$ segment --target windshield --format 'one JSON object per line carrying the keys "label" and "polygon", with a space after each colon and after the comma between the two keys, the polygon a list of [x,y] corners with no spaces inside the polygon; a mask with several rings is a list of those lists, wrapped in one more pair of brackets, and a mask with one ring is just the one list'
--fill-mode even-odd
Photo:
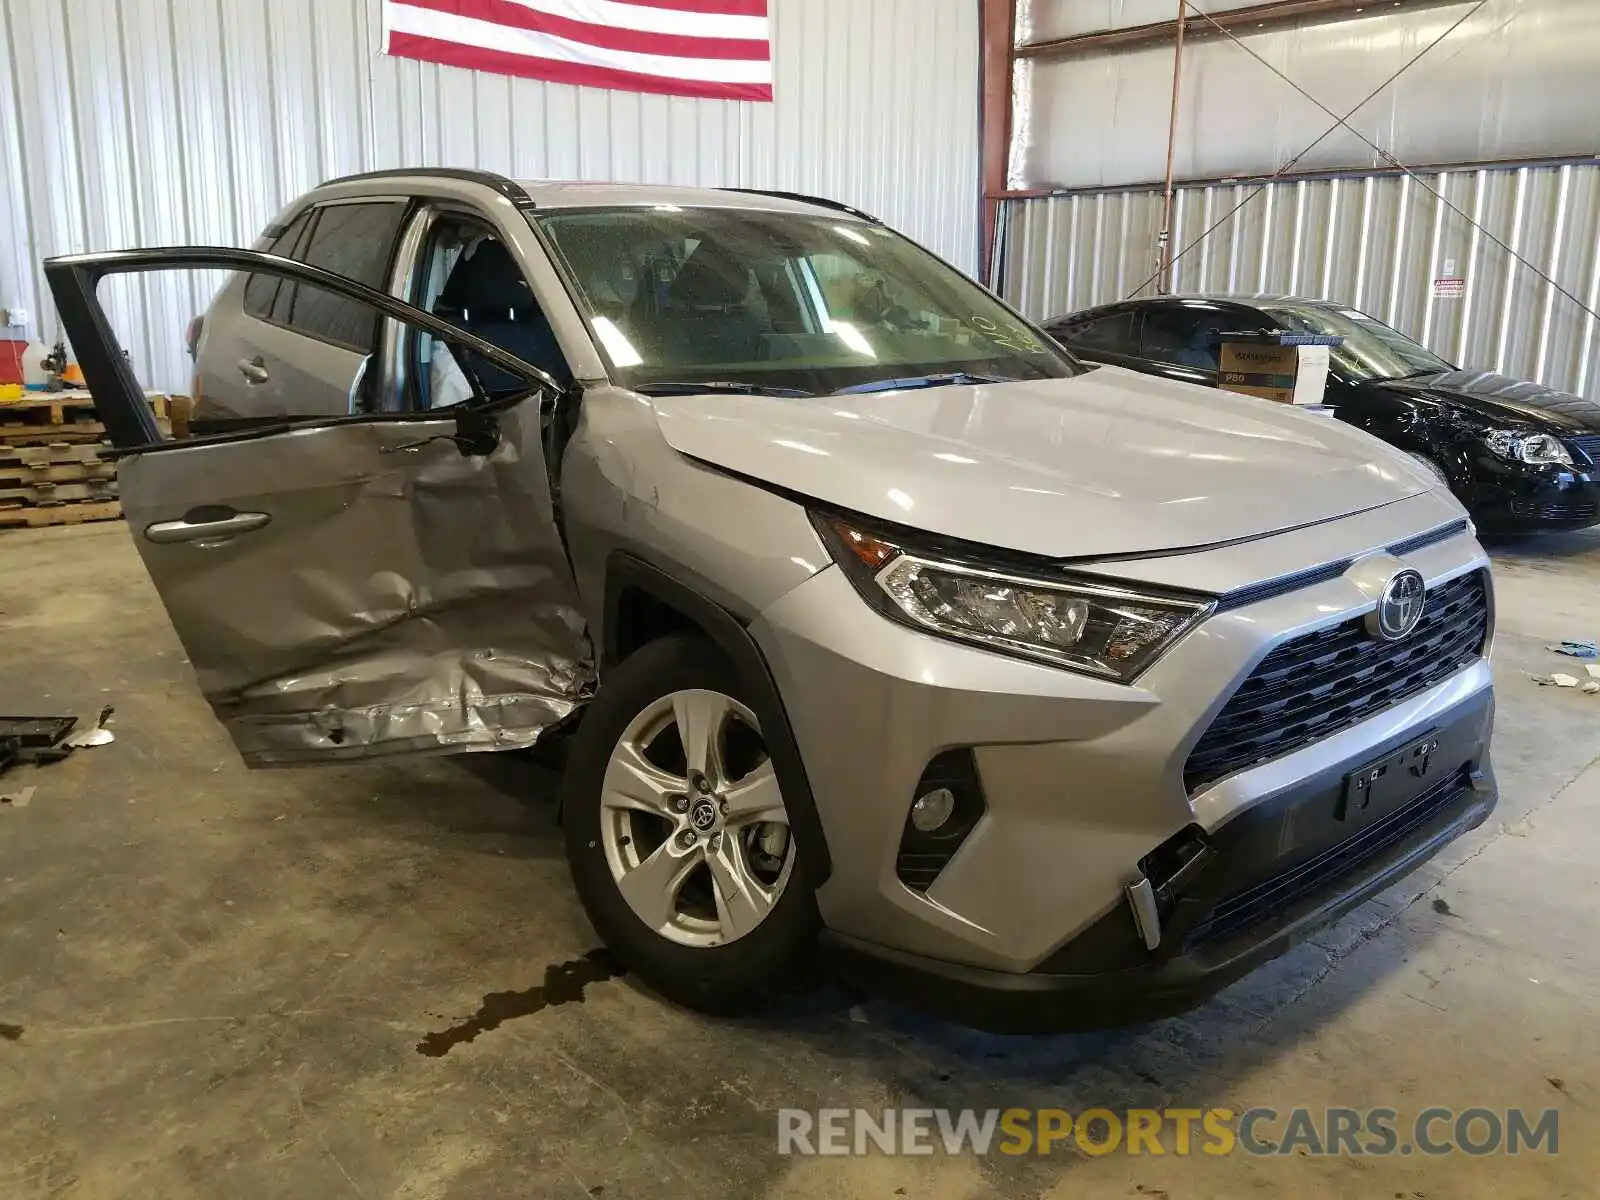
{"label": "windshield", "polygon": [[1453,370],[1453,365],[1398,331],[1354,309],[1335,309],[1309,306],[1301,307],[1264,306],[1263,311],[1284,329],[1289,331],[1344,337],[1344,344],[1331,349],[1331,360],[1336,368],[1355,380],[1390,379]]}
{"label": "windshield", "polygon": [[531,213],[567,266],[620,383],[642,389],[706,381],[821,395],[870,383],[939,375],[938,383],[1071,376],[1083,369],[969,279],[885,227],[849,219],[742,209],[659,206]]}

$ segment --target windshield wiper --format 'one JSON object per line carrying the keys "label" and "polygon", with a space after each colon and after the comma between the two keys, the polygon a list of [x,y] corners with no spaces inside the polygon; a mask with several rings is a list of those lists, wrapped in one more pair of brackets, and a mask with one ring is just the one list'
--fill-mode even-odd
{"label": "windshield wiper", "polygon": [[949,386],[959,386],[1016,382],[1012,379],[973,374],[965,372],[949,372],[874,381],[838,389],[833,395],[862,394],[893,390]]}
{"label": "windshield wiper", "polygon": [[765,385],[757,383],[737,380],[685,381],[669,381],[651,381],[636,386],[631,390],[648,395],[684,395],[708,393],[740,394],[794,398],[802,398],[814,396],[813,392],[798,388]]}

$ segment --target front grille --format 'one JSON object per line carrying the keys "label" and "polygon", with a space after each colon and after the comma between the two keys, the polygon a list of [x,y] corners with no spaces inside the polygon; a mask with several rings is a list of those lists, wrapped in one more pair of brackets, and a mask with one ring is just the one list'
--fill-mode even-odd
{"label": "front grille", "polygon": [[[1228,592],[1218,598],[1214,611],[1221,612],[1255,603],[1339,577],[1347,571],[1353,560],[1347,558],[1328,563],[1289,575],[1263,581]],[[1468,520],[1462,519],[1407,538],[1388,546],[1387,552],[1400,558],[1455,536],[1467,530]]]}
{"label": "front grille", "polygon": [[1557,502],[1540,502],[1530,499],[1522,498],[1510,500],[1509,509],[1512,516],[1553,521],[1594,520],[1599,510],[1596,501],[1563,503]]}
{"label": "front grille", "polygon": [[1429,590],[1423,617],[1411,635],[1397,642],[1380,642],[1368,634],[1360,617],[1288,642],[1268,654],[1230,698],[1192,750],[1185,765],[1184,782],[1191,793],[1231,773],[1282,756],[1369,717],[1447,678],[1482,654],[1488,631],[1488,600],[1484,572],[1477,570]]}
{"label": "front grille", "polygon": [[1471,783],[1464,768],[1349,838],[1306,861],[1282,871],[1217,903],[1188,933],[1185,944],[1192,947],[1220,940],[1287,911],[1305,897],[1333,886],[1455,804]]}
{"label": "front grille", "polygon": [[1565,438],[1568,447],[1577,450],[1592,465],[1600,465],[1600,434],[1590,434]]}

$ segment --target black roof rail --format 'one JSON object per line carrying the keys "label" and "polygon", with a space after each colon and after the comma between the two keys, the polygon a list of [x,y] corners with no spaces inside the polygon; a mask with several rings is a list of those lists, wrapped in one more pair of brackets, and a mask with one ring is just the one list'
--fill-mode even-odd
{"label": "black roof rail", "polygon": [[880,220],[858,209],[831,199],[787,191],[752,188],[722,188],[721,190],[738,193],[766,196],[808,204],[845,213],[872,224],[883,224]]}
{"label": "black roof rail", "polygon": [[324,180],[318,187],[361,181],[375,181],[405,177],[441,178],[476,183],[490,188],[521,207],[535,207],[534,202],[521,185],[505,176],[490,171],[467,168],[429,167],[393,168],[360,173]]}

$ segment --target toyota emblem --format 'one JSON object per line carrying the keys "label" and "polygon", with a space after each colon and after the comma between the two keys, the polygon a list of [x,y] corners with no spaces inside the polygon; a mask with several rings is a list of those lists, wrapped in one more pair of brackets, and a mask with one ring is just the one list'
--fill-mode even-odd
{"label": "toyota emblem", "polygon": [[1405,568],[1391,575],[1383,586],[1375,611],[1368,621],[1368,631],[1382,641],[1398,641],[1414,631],[1423,614],[1426,601],[1426,588],[1424,578],[1415,569]]}
{"label": "toyota emblem", "polygon": [[691,809],[690,816],[691,823],[696,830],[703,833],[711,830],[716,825],[718,813],[716,807],[711,801],[702,798],[695,803]]}

